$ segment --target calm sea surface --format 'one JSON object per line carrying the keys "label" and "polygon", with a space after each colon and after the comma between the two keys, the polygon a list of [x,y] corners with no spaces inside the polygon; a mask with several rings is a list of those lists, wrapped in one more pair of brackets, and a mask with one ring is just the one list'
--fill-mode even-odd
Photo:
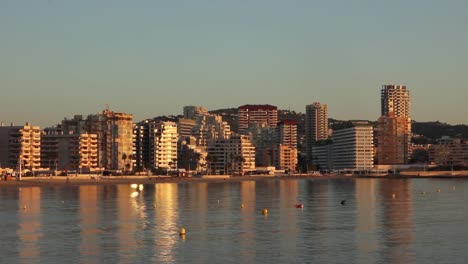
{"label": "calm sea surface", "polygon": [[[318,180],[286,180],[248,181],[233,183],[147,184],[137,197],[132,197],[134,190],[130,185],[96,186],[0,187],[0,263],[7,263],[468,263],[468,180],[444,179],[322,179]],[[188,231],[185,238],[178,235],[182,226]],[[262,208],[268,208],[268,216],[261,215]],[[303,203],[304,209],[294,208],[297,203]],[[345,206],[339,203],[346,199]]]}

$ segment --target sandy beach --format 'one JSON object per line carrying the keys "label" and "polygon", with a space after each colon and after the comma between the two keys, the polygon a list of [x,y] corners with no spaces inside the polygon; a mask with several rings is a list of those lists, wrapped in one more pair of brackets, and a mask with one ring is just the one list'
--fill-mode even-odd
{"label": "sandy beach", "polygon": [[301,175],[269,176],[249,176],[235,177],[227,175],[217,175],[205,177],[179,177],[157,176],[80,176],[73,176],[29,177],[23,177],[21,181],[12,180],[4,181],[0,181],[0,187],[5,186],[56,186],[90,185],[129,184],[146,184],[169,183],[195,183],[218,182],[229,182],[252,181],[287,179],[313,179],[317,180],[330,179],[350,179],[350,176],[334,175],[321,176],[305,174]]}
{"label": "sandy beach", "polygon": [[341,179],[368,178],[423,178],[468,178],[468,172],[459,173],[444,172],[432,173],[413,173],[395,175],[351,175],[353,176],[338,174],[317,175],[305,174],[287,175],[273,176],[269,175],[245,176],[216,175],[200,177],[181,177],[159,176],[91,176],[87,175],[71,176],[55,176],[33,177],[24,177],[19,181],[13,179],[6,181],[0,181],[0,187],[7,186],[63,186],[86,185],[97,185],[136,184],[178,183],[195,183],[218,182],[262,181],[265,180],[278,180],[289,179],[294,180],[301,179],[318,180]]}

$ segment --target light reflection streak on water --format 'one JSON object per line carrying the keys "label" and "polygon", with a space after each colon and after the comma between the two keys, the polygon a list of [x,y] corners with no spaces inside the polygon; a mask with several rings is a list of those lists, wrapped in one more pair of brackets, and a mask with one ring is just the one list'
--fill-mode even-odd
{"label": "light reflection streak on water", "polygon": [[376,211],[377,207],[376,192],[376,179],[356,179],[356,186],[355,196],[356,204],[356,228],[357,232],[356,239],[358,254],[356,254],[356,263],[374,263],[376,259],[375,253],[378,249],[377,238],[375,232],[377,228]]}
{"label": "light reflection streak on water", "polygon": [[241,204],[237,206],[241,207],[242,202],[244,204],[244,208],[240,208],[241,213],[241,226],[240,251],[241,263],[253,263],[255,256],[255,236],[256,232],[254,232],[254,218],[256,209],[255,207],[256,185],[256,181],[245,181],[240,183],[241,200]]}
{"label": "light reflection streak on water", "polygon": [[98,217],[99,213],[97,205],[97,194],[98,186],[79,186],[79,196],[80,204],[79,202],[80,226],[80,235],[81,239],[80,250],[81,256],[86,259],[86,263],[98,263],[96,257],[100,255],[98,240],[97,236],[99,232],[97,228],[99,221]]}
{"label": "light reflection streak on water", "polygon": [[[412,248],[413,239],[414,241],[412,215],[413,215],[412,205],[411,180],[389,179],[379,180],[380,194],[380,201],[383,213],[380,220],[382,234],[380,238],[382,244],[380,250],[382,258],[389,263],[414,263],[415,257]],[[392,197],[395,193],[395,198]]]}
{"label": "light reflection streak on water", "polygon": [[179,228],[178,223],[178,184],[164,183],[164,184],[155,184],[155,201],[156,205],[155,212],[155,222],[153,231],[153,235],[155,244],[155,249],[153,258],[160,263],[175,263],[174,252],[175,246],[180,239],[178,235]]}
{"label": "light reflection streak on water", "polygon": [[117,219],[118,227],[117,234],[119,245],[119,254],[120,262],[125,263],[130,263],[135,262],[135,258],[138,257],[134,254],[137,248],[137,244],[135,239],[137,216],[137,206],[135,203],[134,198],[131,198],[131,194],[134,190],[128,185],[117,185],[117,200],[118,212]]}
{"label": "light reflection streak on water", "polygon": [[19,188],[18,213],[19,228],[17,234],[20,240],[20,258],[22,263],[32,263],[39,262],[39,254],[38,243],[42,236],[40,232],[41,224],[40,218],[41,212],[41,189],[38,187],[28,187],[26,188]]}

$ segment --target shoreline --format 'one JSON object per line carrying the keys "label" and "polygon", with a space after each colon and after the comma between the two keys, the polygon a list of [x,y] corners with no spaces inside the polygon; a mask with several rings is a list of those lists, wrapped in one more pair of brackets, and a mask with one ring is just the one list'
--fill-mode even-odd
{"label": "shoreline", "polygon": [[269,175],[249,176],[211,175],[199,178],[189,177],[152,176],[88,176],[67,176],[24,177],[21,181],[12,180],[6,181],[0,181],[0,187],[9,186],[27,187],[42,186],[69,186],[92,185],[107,185],[130,184],[147,184],[170,183],[209,183],[232,182],[253,181],[276,180],[294,180],[301,179],[318,180],[341,179],[377,178],[380,179],[405,179],[426,178],[463,179],[468,178],[468,174],[457,174],[446,173],[434,175],[406,174],[398,175],[342,175],[338,174],[326,175],[313,175],[309,174],[295,175],[279,175],[273,176]]}
{"label": "shoreline", "polygon": [[37,186],[69,186],[92,185],[107,185],[130,184],[147,184],[170,183],[212,183],[231,182],[254,181],[274,180],[289,179],[293,180],[300,179],[349,179],[355,177],[339,175],[321,176],[316,175],[278,176],[240,176],[217,175],[200,178],[196,177],[179,177],[157,176],[103,176],[95,178],[90,176],[74,176],[30,177],[25,177],[20,181],[13,180],[5,181],[0,181],[0,187],[7,186],[32,187]]}

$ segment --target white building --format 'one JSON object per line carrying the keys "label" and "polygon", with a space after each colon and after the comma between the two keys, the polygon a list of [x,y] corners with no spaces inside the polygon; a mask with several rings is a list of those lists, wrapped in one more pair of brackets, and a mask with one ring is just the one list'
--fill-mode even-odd
{"label": "white building", "polygon": [[368,122],[353,122],[353,126],[348,128],[333,131],[333,133],[330,139],[331,143],[327,145],[315,146],[313,151],[314,157],[314,164],[319,165],[321,169],[348,169],[365,170],[372,169],[374,165],[373,128]]}
{"label": "white building", "polygon": [[207,158],[208,172],[212,174],[228,174],[235,173],[244,174],[247,172],[255,170],[255,149],[248,136],[235,134],[228,139],[221,139],[213,141],[208,147],[208,154]]}
{"label": "white building", "polygon": [[174,122],[159,122],[155,124],[153,129],[154,137],[154,168],[160,168],[175,169],[177,166],[177,140],[178,142],[177,124]]}

